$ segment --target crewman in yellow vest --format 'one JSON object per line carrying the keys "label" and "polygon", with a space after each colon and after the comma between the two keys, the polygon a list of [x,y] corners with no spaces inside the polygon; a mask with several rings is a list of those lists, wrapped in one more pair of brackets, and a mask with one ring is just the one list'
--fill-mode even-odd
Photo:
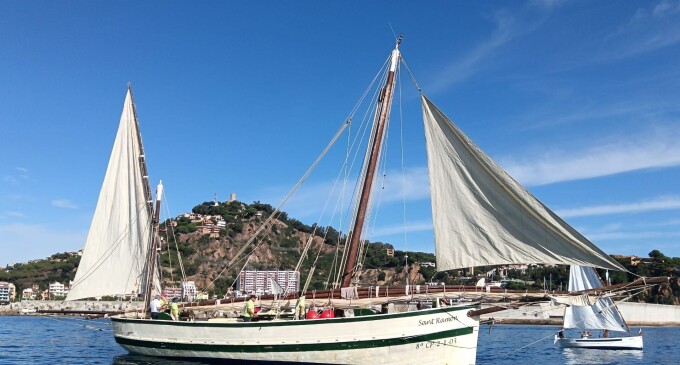
{"label": "crewman in yellow vest", "polygon": [[302,292],[298,292],[298,299],[296,303],[294,319],[305,319],[306,309],[305,301],[305,297]]}
{"label": "crewman in yellow vest", "polygon": [[256,315],[255,311],[253,310],[255,309],[254,300],[255,296],[254,295],[250,295],[248,300],[244,308],[243,315],[243,320],[246,322],[250,322]]}
{"label": "crewman in yellow vest", "polygon": [[179,309],[178,304],[179,298],[175,297],[170,305],[170,314],[174,322],[179,320]]}
{"label": "crewman in yellow vest", "polygon": [[160,300],[159,312],[165,312],[168,308],[168,302],[166,296],[166,294],[162,294],[159,300]]}

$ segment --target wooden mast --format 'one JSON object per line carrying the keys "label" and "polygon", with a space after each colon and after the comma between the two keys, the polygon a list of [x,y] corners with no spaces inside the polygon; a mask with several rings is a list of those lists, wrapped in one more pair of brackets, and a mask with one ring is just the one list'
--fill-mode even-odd
{"label": "wooden mast", "polygon": [[157,199],[155,209],[153,200],[151,194],[151,190],[143,145],[132,91],[131,84],[128,84],[128,91],[130,95],[137,137],[139,144],[139,156],[140,168],[144,183],[143,186],[147,212],[152,218],[152,241],[149,247],[149,251],[147,255],[146,265],[146,276],[144,284],[144,313],[148,312],[151,300],[151,293],[153,286],[154,271],[157,270],[155,263],[157,260],[157,229],[159,221],[160,207],[160,196],[162,193],[162,184],[159,184],[157,191]]}
{"label": "wooden mast", "polygon": [[341,287],[350,287],[356,263],[358,250],[367,210],[376,169],[383,139],[384,131],[390,111],[395,81],[395,75],[399,60],[400,54],[398,47],[401,41],[401,35],[397,41],[395,48],[391,54],[391,63],[387,78],[386,84],[380,94],[378,110],[376,112],[377,123],[373,142],[370,148],[370,155],[367,166],[355,220],[350,239],[348,254],[342,274]]}
{"label": "wooden mast", "polygon": [[151,294],[153,287],[154,275],[157,270],[156,263],[158,261],[159,237],[158,231],[160,216],[160,209],[163,192],[162,180],[158,185],[156,191],[156,199],[152,217],[152,238],[149,250],[146,267],[147,267],[144,297],[145,308],[144,312],[150,309]]}

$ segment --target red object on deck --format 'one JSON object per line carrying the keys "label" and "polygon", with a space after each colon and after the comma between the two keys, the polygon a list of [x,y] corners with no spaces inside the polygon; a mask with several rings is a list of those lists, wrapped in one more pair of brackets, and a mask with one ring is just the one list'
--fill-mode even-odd
{"label": "red object on deck", "polygon": [[318,319],[319,317],[318,313],[314,310],[309,310],[306,315],[306,319]]}
{"label": "red object on deck", "polygon": [[327,309],[323,311],[322,312],[320,318],[334,318],[334,310],[332,309]]}
{"label": "red object on deck", "polygon": [[261,311],[261,308],[259,307],[255,307],[254,309],[254,313],[256,314]]}

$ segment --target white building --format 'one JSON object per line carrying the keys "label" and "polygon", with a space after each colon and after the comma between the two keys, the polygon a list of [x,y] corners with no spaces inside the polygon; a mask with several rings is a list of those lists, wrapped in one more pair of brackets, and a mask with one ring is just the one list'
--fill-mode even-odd
{"label": "white building", "polygon": [[15,294],[15,285],[7,282],[0,282],[0,304],[5,304],[9,303],[14,300]]}
{"label": "white building", "polygon": [[63,284],[58,282],[54,282],[54,283],[49,284],[49,299],[53,299],[57,297],[65,297],[68,293],[69,290],[67,286]]}
{"label": "white building", "polygon": [[196,299],[196,286],[194,281],[184,281],[186,282],[182,282],[182,297],[186,299],[186,300],[190,302]]}
{"label": "white building", "polygon": [[35,294],[32,288],[27,288],[23,290],[22,295],[22,299],[25,300],[34,300],[36,297],[36,292]]}
{"label": "white building", "polygon": [[237,289],[243,293],[250,293],[259,295],[272,293],[272,280],[277,282],[287,293],[298,293],[300,286],[300,273],[296,271],[242,271],[237,282]]}

